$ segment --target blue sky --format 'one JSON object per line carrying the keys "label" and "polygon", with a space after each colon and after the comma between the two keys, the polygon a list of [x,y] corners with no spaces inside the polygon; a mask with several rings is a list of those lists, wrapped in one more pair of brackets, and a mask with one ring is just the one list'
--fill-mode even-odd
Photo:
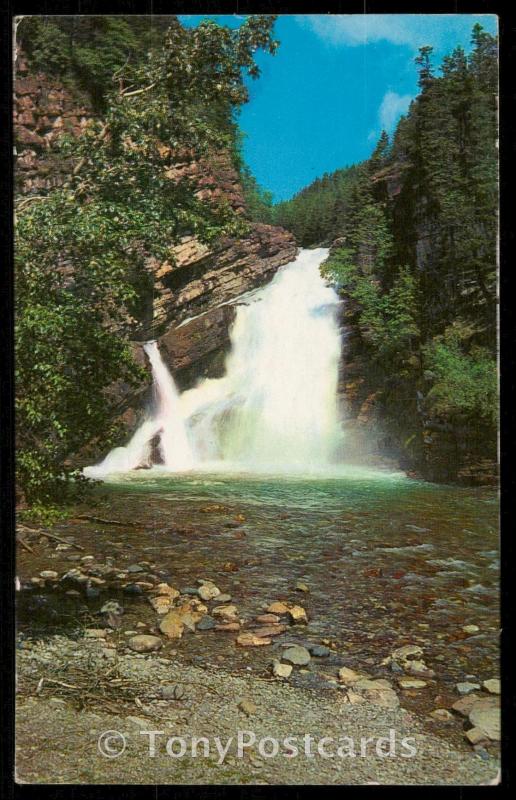
{"label": "blue sky", "polygon": [[[497,33],[497,18],[493,15],[281,15],[276,22],[275,36],[281,43],[275,56],[259,53],[258,60],[262,73],[259,80],[249,82],[250,100],[240,113],[240,126],[245,133],[244,157],[259,183],[273,193],[276,202],[290,197],[320,175],[367,158],[374,147],[382,127],[391,132],[417,92],[417,72],[414,60],[420,45],[434,46],[435,65],[459,43],[468,51],[472,26],[478,20],[489,33]],[[236,27],[244,20],[243,16],[210,15],[220,23]],[[186,25],[197,25],[202,16],[188,16],[180,18]]]}

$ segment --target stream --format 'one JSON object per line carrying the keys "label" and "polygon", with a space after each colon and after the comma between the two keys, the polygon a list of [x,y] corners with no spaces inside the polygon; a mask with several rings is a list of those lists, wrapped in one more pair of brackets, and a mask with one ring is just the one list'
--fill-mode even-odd
{"label": "stream", "polygon": [[[139,471],[113,478],[98,489],[99,510],[90,513],[128,521],[128,527],[102,525],[76,518],[56,526],[53,531],[85,548],[84,554],[72,549],[48,544],[32,553],[20,552],[19,567],[22,584],[42,569],[66,570],[92,555],[96,566],[111,565],[125,577],[116,587],[101,587],[97,598],[65,597],[57,585],[46,589],[47,600],[34,604],[35,597],[46,593],[34,589],[21,592],[18,621],[22,639],[65,631],[78,636],[83,625],[100,626],[96,612],[108,598],[117,597],[125,608],[122,629],[114,634],[122,642],[127,631],[156,630],[156,614],[144,597],[129,593],[130,586],[153,575],[180,589],[196,586],[199,579],[212,579],[238,608],[239,616],[248,622],[276,600],[295,602],[306,608],[309,624],[292,626],[267,647],[243,648],[235,646],[236,634],[211,631],[186,632],[182,639],[166,642],[161,654],[176,654],[194,665],[220,664],[232,670],[268,675],[271,661],[288,641],[303,644],[331,643],[331,656],[312,660],[309,669],[293,673],[292,682],[322,690],[341,665],[392,680],[396,678],[382,662],[395,648],[409,643],[422,646],[426,665],[436,673],[423,691],[404,691],[403,705],[424,713],[457,700],[456,682],[480,682],[498,675],[499,624],[498,497],[492,490],[439,485],[411,480],[400,474],[351,467],[337,476],[323,478],[230,474],[165,474],[157,470]],[[308,593],[295,590],[298,580],[307,585]],[[466,632],[463,626],[476,626],[478,630]]]}

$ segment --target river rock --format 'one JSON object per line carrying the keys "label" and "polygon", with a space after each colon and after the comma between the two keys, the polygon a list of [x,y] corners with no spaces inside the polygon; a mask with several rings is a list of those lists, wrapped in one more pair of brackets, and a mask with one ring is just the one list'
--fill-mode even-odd
{"label": "river rock", "polygon": [[364,676],[351,669],[346,667],[342,667],[338,673],[339,680],[343,683],[347,685],[351,685],[355,683]]}
{"label": "river rock", "polygon": [[476,625],[470,624],[471,625],[466,625],[462,626],[462,631],[468,634],[473,634],[479,632],[480,628]]}
{"label": "river rock", "polygon": [[305,593],[308,593],[310,590],[307,584],[302,581],[297,581],[295,585],[295,590],[298,591]]}
{"label": "river rock", "polygon": [[239,631],[241,626],[239,622],[227,622],[225,623],[220,623],[215,625],[215,630],[221,632],[232,632]]}
{"label": "river rock", "polygon": [[375,680],[362,679],[352,686],[354,691],[360,691],[368,701],[381,707],[394,710],[400,706],[399,699],[396,693],[392,688],[388,681],[382,679]]}
{"label": "river rock", "polygon": [[253,632],[256,636],[263,637],[273,637],[279,635],[287,630],[287,626],[280,624],[275,624],[254,629]]}
{"label": "river rock", "polygon": [[476,702],[477,704],[481,699],[477,694],[471,694],[471,695],[464,697],[457,701],[452,705],[452,709],[463,716],[467,717]]}
{"label": "river rock", "polygon": [[208,615],[204,615],[201,620],[197,623],[196,628],[197,631],[205,631],[209,630],[214,629],[216,625],[216,621],[212,617]]}
{"label": "river rock", "polygon": [[430,678],[435,677],[435,673],[432,669],[428,668],[424,661],[420,660],[413,660],[405,663],[404,668],[406,672],[416,676],[424,676]]}
{"label": "river rock", "polygon": [[306,610],[302,607],[298,605],[292,605],[288,610],[288,614],[291,619],[294,623],[307,623],[308,621]]}
{"label": "river rock", "polygon": [[275,614],[262,614],[264,615],[259,615],[254,619],[258,622],[264,624],[272,624],[280,622],[280,617]]}
{"label": "river rock", "polygon": [[268,645],[272,643],[272,640],[269,638],[261,638],[249,632],[246,632],[239,635],[236,640],[236,645],[243,647],[251,647]]}
{"label": "river rock", "polygon": [[[160,583],[154,587],[153,593],[159,596],[167,596],[174,599],[180,596],[180,592],[175,588],[166,583]],[[193,591],[196,593],[196,590]]]}
{"label": "river rock", "polygon": [[149,602],[158,615],[163,615],[167,613],[171,609],[173,601],[171,597],[167,595],[159,595],[155,597],[149,598]]}
{"label": "river rock", "polygon": [[453,719],[453,715],[445,708],[436,708],[431,712],[429,716],[436,720],[444,722],[448,722]]}
{"label": "river rock", "polygon": [[213,599],[221,594],[220,589],[216,585],[211,582],[206,581],[198,588],[197,592],[199,596],[202,600],[208,601]]}
{"label": "river rock", "polygon": [[285,650],[282,655],[283,660],[297,666],[304,666],[310,663],[311,657],[309,651],[304,647],[297,645],[293,645]]}
{"label": "river rock", "polygon": [[320,658],[329,656],[331,653],[331,649],[324,645],[313,645],[308,648],[312,656]]}
{"label": "river rock", "polygon": [[475,728],[478,728],[484,732],[488,738],[495,741],[499,741],[501,737],[501,726],[500,709],[494,705],[490,707],[479,707],[479,704],[475,704],[469,714],[469,720]]}
{"label": "river rock", "polygon": [[57,579],[58,578],[58,574],[56,571],[52,570],[43,570],[43,571],[39,573],[40,577],[44,579],[53,580]]}
{"label": "river rock", "polygon": [[464,733],[465,738],[473,745],[477,745],[481,743],[485,743],[489,738],[486,733],[482,729],[477,727],[474,727]]}
{"label": "river rock", "polygon": [[218,604],[223,604],[228,603],[231,601],[232,597],[230,594],[221,594],[216,597],[214,602]]}
{"label": "river rock", "polygon": [[366,702],[366,698],[360,694],[352,691],[347,691],[347,697],[350,704],[355,705],[362,704]]}
{"label": "river rock", "polygon": [[131,595],[139,595],[143,594],[143,590],[141,586],[135,583],[127,583],[123,588],[124,593]]}
{"label": "river rock", "polygon": [[355,689],[366,690],[392,690],[392,684],[388,680],[384,679],[375,679],[369,678],[365,676],[360,676],[359,679],[354,686]]}
{"label": "river rock", "polygon": [[135,652],[142,653],[155,651],[161,648],[162,642],[159,637],[147,634],[139,634],[132,637],[128,642],[129,648]]}
{"label": "river rock", "polygon": [[238,619],[238,611],[236,605],[223,605],[214,607],[211,613],[213,617],[222,617],[223,619],[232,620]]}
{"label": "river rock", "polygon": [[266,608],[266,612],[281,616],[289,612],[289,607],[285,603],[280,601],[277,601],[272,603]]}
{"label": "river rock", "polygon": [[495,695],[499,695],[501,691],[501,687],[500,680],[494,678],[483,681],[482,688],[491,694]]}
{"label": "river rock", "polygon": [[480,685],[477,683],[464,682],[456,683],[456,690],[462,695],[467,695],[476,690],[480,689]]}
{"label": "river rock", "polygon": [[424,688],[428,685],[427,682],[420,679],[412,678],[398,678],[398,685],[403,689],[419,689]]}
{"label": "river rock", "polygon": [[181,638],[185,627],[194,632],[197,623],[202,619],[203,613],[200,609],[205,607],[201,607],[192,600],[179,607],[171,609],[160,622],[159,627],[162,632],[169,638]]}
{"label": "river rock", "polygon": [[283,678],[284,679],[289,678],[292,672],[293,668],[292,664],[284,664],[277,660],[274,660],[272,664],[272,672],[275,677]]}
{"label": "river rock", "polygon": [[144,568],[138,564],[132,564],[127,567],[127,572],[133,574],[137,573],[144,572]]}
{"label": "river rock", "polygon": [[84,637],[92,639],[101,639],[106,637],[107,633],[106,629],[102,628],[96,629],[90,628],[92,629],[84,629]]}

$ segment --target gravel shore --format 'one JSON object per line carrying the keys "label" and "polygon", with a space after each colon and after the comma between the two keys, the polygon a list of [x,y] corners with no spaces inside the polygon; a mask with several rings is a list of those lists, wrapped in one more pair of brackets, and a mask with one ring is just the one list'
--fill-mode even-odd
{"label": "gravel shore", "polygon": [[[119,654],[107,651],[102,641],[54,636],[43,641],[23,642],[18,657],[17,749],[16,778],[19,783],[236,784],[430,784],[477,785],[497,781],[499,761],[490,754],[455,747],[444,739],[428,733],[414,715],[402,708],[389,710],[370,703],[350,704],[343,692],[333,688],[324,692],[294,687],[280,680],[233,674],[214,667],[202,669],[154,654]],[[197,757],[192,757],[192,737],[206,737],[208,744],[199,744]],[[293,749],[283,744],[286,737],[299,747],[299,755],[286,757]],[[239,731],[246,745],[255,736],[255,743],[237,752]],[[120,736],[99,738],[106,730],[124,734],[125,750]],[[152,738],[146,731],[161,731],[154,736],[155,754],[150,754]],[[215,736],[223,750],[231,739],[226,755],[220,755]],[[276,744],[265,737],[278,741],[278,755],[271,756]]]}

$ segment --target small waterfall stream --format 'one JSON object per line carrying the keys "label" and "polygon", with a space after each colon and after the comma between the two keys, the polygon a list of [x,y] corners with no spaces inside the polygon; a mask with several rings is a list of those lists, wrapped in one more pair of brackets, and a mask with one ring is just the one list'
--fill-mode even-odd
{"label": "small waterfall stream", "polygon": [[231,349],[226,361],[224,377],[206,380],[180,395],[154,341],[144,346],[152,368],[156,401],[154,413],[138,429],[126,447],[116,448],[98,465],[86,468],[85,475],[97,477],[150,465],[152,439],[158,436],[163,468],[175,472],[197,469],[234,468],[262,472],[320,471],[334,463],[336,451],[342,436],[337,403],[337,388],[341,338],[337,322],[338,296],[320,275],[319,267],[328,254],[327,249],[301,250],[296,260],[279,270],[271,282],[248,298],[247,304],[239,305],[231,332]]}

